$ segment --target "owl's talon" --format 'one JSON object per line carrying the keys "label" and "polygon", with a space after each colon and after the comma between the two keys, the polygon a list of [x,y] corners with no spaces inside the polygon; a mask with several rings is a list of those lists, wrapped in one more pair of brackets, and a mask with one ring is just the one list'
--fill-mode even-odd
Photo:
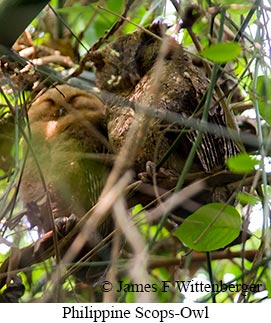
{"label": "owl's talon", "polygon": [[154,178],[154,174],[158,181],[160,180],[164,180],[166,178],[178,178],[179,176],[180,175],[173,171],[172,170],[161,167],[158,171],[155,169],[156,167],[155,163],[151,162],[152,161],[147,161],[146,166],[146,172],[139,173],[138,175],[139,179],[143,181],[144,182],[150,182]]}
{"label": "owl's talon", "polygon": [[68,217],[59,217],[54,220],[56,221],[54,221],[57,233],[62,237],[63,237],[69,233],[76,224],[78,220],[75,214],[72,214]]}

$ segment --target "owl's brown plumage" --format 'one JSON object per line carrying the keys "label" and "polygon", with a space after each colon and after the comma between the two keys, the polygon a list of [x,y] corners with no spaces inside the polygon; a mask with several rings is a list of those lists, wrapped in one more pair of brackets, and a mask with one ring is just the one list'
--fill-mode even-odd
{"label": "owl's brown plumage", "polygon": [[[73,214],[80,219],[97,201],[106,179],[108,172],[108,167],[104,160],[92,159],[94,154],[104,154],[108,151],[108,147],[105,128],[105,110],[102,101],[95,96],[79,89],[66,85],[61,85],[49,90],[33,103],[29,111],[29,117],[31,136],[29,142],[33,151],[29,149],[20,189],[20,197],[27,208],[31,209],[31,205],[36,204],[34,217],[30,217],[34,225],[38,225],[40,231],[48,231],[52,229],[48,207],[46,191],[48,189],[50,207],[54,218],[67,217]],[[28,146],[25,141],[24,146],[25,153]]]}
{"label": "owl's brown plumage", "polygon": [[[97,85],[103,90],[109,91],[127,100],[129,104],[121,103],[110,102],[111,97],[104,93],[107,104],[107,123],[109,139],[112,145],[118,150],[122,145],[133,120],[140,115],[139,110],[144,109],[152,110],[155,117],[155,111],[167,111],[177,113],[181,118],[186,119],[193,117],[200,120],[202,116],[202,108],[199,108],[199,104],[209,87],[209,81],[203,71],[193,64],[191,57],[173,38],[166,36],[161,40],[141,30],[133,34],[125,36],[93,54],[93,58],[98,55],[101,62],[106,62],[106,64],[99,64],[93,59],[96,68]],[[144,171],[145,164],[149,160],[157,162],[163,157],[181,130],[178,126],[171,125],[154,117],[145,116],[150,119],[140,148],[136,154],[135,164],[138,171]],[[238,149],[232,140],[204,133],[193,166],[195,171],[201,170],[207,172],[224,167],[226,158],[237,153]],[[185,161],[197,135],[196,131],[192,129],[186,129],[177,147],[164,166],[171,169],[181,172]],[[226,126],[224,113],[214,96],[212,106],[209,112],[208,121],[217,125]],[[140,75],[141,77],[134,85],[130,82],[126,82],[127,74],[132,75]],[[129,50],[126,48],[133,48],[133,56],[128,58],[132,63],[126,69],[128,62],[124,54]],[[161,37],[162,26],[158,27],[150,29]],[[122,90],[125,83],[129,91]],[[118,82],[112,83],[112,77]],[[112,48],[114,48],[114,58],[112,54]],[[154,160],[154,152],[157,152],[156,156]],[[118,65],[118,71],[114,67]]]}

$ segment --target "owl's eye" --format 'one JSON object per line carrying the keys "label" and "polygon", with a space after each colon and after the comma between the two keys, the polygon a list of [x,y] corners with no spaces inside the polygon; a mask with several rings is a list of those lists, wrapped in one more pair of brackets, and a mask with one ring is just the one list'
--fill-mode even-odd
{"label": "owl's eye", "polygon": [[59,117],[61,117],[65,116],[67,112],[65,108],[61,107],[59,110]]}
{"label": "owl's eye", "polygon": [[67,110],[63,107],[60,107],[54,114],[54,118],[57,119],[62,117],[66,115],[67,114]]}

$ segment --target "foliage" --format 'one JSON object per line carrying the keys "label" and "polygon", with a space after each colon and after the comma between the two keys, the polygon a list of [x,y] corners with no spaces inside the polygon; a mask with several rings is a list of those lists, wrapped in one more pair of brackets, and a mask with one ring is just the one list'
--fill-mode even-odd
{"label": "foliage", "polygon": [[[123,203],[132,233],[139,238],[132,241],[120,227],[114,235],[115,246],[123,244],[121,236],[128,240],[129,247],[111,259],[112,270],[104,280],[114,281],[115,290],[119,280],[128,288],[120,292],[102,293],[100,285],[93,287],[78,283],[72,276],[63,275],[61,279],[57,276],[58,260],[52,257],[40,263],[29,266],[20,274],[26,289],[22,302],[39,301],[85,302],[102,300],[134,302],[142,299],[142,288],[148,284],[152,287],[145,300],[162,302],[181,301],[191,298],[195,301],[214,302],[214,293],[196,294],[181,292],[172,284],[170,292],[164,293],[160,289],[163,281],[189,281],[193,279],[213,283],[221,281],[227,283],[262,284],[259,292],[238,293],[220,292],[216,294],[216,302],[260,302],[271,295],[270,269],[270,228],[269,201],[270,189],[267,164],[270,152],[270,59],[266,53],[270,52],[270,42],[268,30],[270,8],[261,7],[260,1],[251,2],[222,0],[213,5],[208,1],[198,1],[202,15],[190,28],[178,30],[180,17],[174,1],[152,1],[144,2],[107,0],[101,5],[95,1],[66,1],[66,5],[60,8],[57,1],[53,1],[32,21],[27,30],[14,45],[14,50],[26,59],[22,62],[12,56],[1,57],[0,124],[0,264],[17,248],[24,248],[40,237],[35,228],[30,228],[18,195],[18,191],[24,164],[21,141],[28,128],[27,109],[38,92],[57,81],[66,82],[67,77],[79,87],[95,90],[93,65],[87,60],[89,50],[95,50],[125,34],[133,32],[138,27],[147,26],[158,16],[170,17],[173,28],[169,28],[168,33],[177,38],[194,57],[201,67],[216,71],[218,77],[211,77],[210,83],[216,94],[218,84],[221,88],[229,81],[229,93],[217,99],[224,102],[228,131],[238,142],[241,153],[227,160],[227,167],[232,173],[243,174],[239,179],[231,182],[232,198],[222,203],[207,203],[183,220],[168,217],[170,212],[163,211],[158,221],[149,222],[153,211],[139,204],[131,211]],[[241,226],[244,232],[252,236],[248,241],[231,247],[228,252],[219,250],[232,242],[239,234]],[[189,172],[184,171],[179,182],[181,189]],[[248,221],[257,222],[257,231],[251,232]],[[138,283],[139,292],[133,292],[128,286],[132,283]],[[205,253],[195,251],[206,251],[210,258],[206,263]],[[237,125],[232,123],[231,112],[235,117]],[[135,281],[135,277],[140,277],[142,281]],[[83,267],[90,264],[82,261]],[[136,276],[134,268],[139,271]],[[213,131],[211,126],[206,130]],[[196,128],[200,134],[202,129]]]}
{"label": "foliage", "polygon": [[239,214],[235,208],[229,205],[225,205],[222,203],[213,203],[204,205],[186,219],[184,221],[180,227],[173,233],[190,248],[199,251],[211,251],[226,247],[231,242],[239,235],[241,226],[241,219]]}
{"label": "foliage", "polygon": [[237,155],[232,157],[227,160],[227,165],[231,171],[238,173],[248,173],[252,172],[255,168],[256,165],[259,165],[259,163],[255,157],[256,156],[251,156],[246,153],[240,153]]}
{"label": "foliage", "polygon": [[201,54],[204,57],[214,62],[219,63],[224,63],[237,59],[240,54],[242,50],[241,46],[237,43],[220,43],[212,45],[202,51]]}

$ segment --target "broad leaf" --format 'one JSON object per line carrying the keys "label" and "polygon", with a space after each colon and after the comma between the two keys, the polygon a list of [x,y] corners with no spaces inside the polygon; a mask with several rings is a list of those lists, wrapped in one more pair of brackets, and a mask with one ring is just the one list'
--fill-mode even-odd
{"label": "broad leaf", "polygon": [[174,233],[175,236],[193,250],[204,251],[213,251],[225,247],[239,236],[241,225],[241,218],[235,207],[221,203],[211,203],[202,207],[187,218],[184,221]]}
{"label": "broad leaf", "polygon": [[259,161],[253,156],[250,155],[246,153],[239,153],[239,154],[232,157],[228,158],[227,163],[228,168],[233,172],[235,173],[239,173],[244,174],[254,171],[256,165],[259,165]]}
{"label": "broad leaf", "polygon": [[248,193],[244,193],[240,192],[237,194],[237,198],[241,203],[246,204],[255,205],[255,204],[260,202],[260,198],[252,195]]}
{"label": "broad leaf", "polygon": [[237,43],[233,42],[229,42],[231,43],[220,43],[212,45],[201,52],[201,55],[206,58],[214,62],[219,63],[225,63],[232,60],[236,59],[239,55],[242,49],[241,45]]}

